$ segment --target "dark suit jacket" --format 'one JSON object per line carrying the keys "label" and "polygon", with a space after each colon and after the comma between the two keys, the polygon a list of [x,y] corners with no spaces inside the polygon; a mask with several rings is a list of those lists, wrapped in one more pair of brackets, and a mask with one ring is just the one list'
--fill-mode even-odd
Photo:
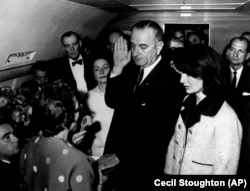
{"label": "dark suit jacket", "polygon": [[121,162],[115,175],[117,179],[113,181],[118,185],[117,190],[131,190],[131,184],[135,190],[143,190],[139,178],[143,181],[144,186],[148,187],[147,180],[157,174],[162,174],[164,169],[165,157],[169,142],[173,134],[175,125],[182,102],[184,93],[183,88],[179,82],[179,75],[170,67],[169,63],[162,59],[144,80],[133,94],[133,90],[139,73],[139,67],[133,63],[129,63],[124,69],[121,75],[109,79],[106,90],[105,97],[107,105],[114,108],[115,110],[109,133],[106,142],[105,153],[116,153]]}
{"label": "dark suit jacket", "polygon": [[[233,107],[237,114],[242,124],[243,128],[243,135],[242,144],[241,155],[239,165],[239,173],[242,174],[246,174],[246,173],[250,174],[250,95],[246,96],[248,95],[243,95],[243,92],[247,92],[250,94],[250,69],[246,64],[243,69],[241,76],[239,80],[237,88],[235,89],[230,88],[229,92],[228,99],[229,104]],[[227,79],[230,84],[230,70],[228,67],[227,78]]]}
{"label": "dark suit jacket", "polygon": [[28,81],[23,83],[21,86],[22,88],[26,88],[30,91],[32,95],[35,95],[39,90],[39,88],[35,80],[36,79],[32,79]]}
{"label": "dark suit jacket", "polygon": [[4,162],[0,160],[0,190],[3,191],[19,191],[21,190],[20,185],[20,179],[19,168],[17,164],[9,164]]}
{"label": "dark suit jacket", "polygon": [[[64,56],[66,57],[59,58],[51,61],[49,69],[49,74],[53,81],[54,80],[61,79],[67,83],[73,88],[76,89],[76,82],[72,73],[69,61],[69,57],[68,56]],[[89,90],[95,87],[96,84],[95,81],[93,77],[93,68],[92,63],[91,63],[89,58],[85,55],[82,55],[84,64],[84,75],[86,82],[88,90]]]}

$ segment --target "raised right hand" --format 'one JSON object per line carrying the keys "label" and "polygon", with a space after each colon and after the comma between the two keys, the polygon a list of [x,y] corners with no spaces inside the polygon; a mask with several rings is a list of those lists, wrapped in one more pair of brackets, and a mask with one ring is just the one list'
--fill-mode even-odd
{"label": "raised right hand", "polygon": [[113,57],[114,64],[112,72],[116,74],[120,74],[125,66],[130,62],[131,58],[131,51],[128,50],[128,45],[126,40],[122,37],[120,37],[116,43],[115,42]]}

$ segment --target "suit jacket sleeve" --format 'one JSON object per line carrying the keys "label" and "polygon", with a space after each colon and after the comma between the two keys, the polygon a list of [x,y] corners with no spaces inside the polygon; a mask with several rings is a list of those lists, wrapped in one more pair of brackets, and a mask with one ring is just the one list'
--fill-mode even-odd
{"label": "suit jacket sleeve", "polygon": [[110,107],[115,109],[116,108],[120,107],[122,102],[121,100],[126,99],[133,91],[133,83],[134,85],[136,81],[136,77],[139,70],[139,67],[135,66],[135,64],[133,63],[129,63],[124,69],[122,73],[119,75],[108,79],[108,81],[105,94],[105,98],[106,104]]}

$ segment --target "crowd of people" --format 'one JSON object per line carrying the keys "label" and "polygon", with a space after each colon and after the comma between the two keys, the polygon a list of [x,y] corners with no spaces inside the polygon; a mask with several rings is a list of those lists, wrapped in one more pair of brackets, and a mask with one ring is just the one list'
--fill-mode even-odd
{"label": "crowd of people", "polygon": [[31,70],[34,79],[24,83],[17,91],[7,87],[0,87],[0,177],[4,184],[9,177],[4,174],[10,171],[12,183],[8,190],[32,191],[37,190],[75,190],[121,191],[154,190],[152,180],[163,175],[237,175],[250,175],[250,169],[250,51],[249,32],[244,32],[241,36],[232,38],[221,55],[217,52],[194,33],[187,36],[181,31],[176,31],[165,42],[162,29],[158,23],[150,20],[142,20],[133,25],[129,38],[121,31],[113,30],[107,38],[106,50],[96,52],[90,39],[83,40],[76,32],[68,31],[61,35],[61,44],[65,51],[65,57],[53,60],[34,63]]}

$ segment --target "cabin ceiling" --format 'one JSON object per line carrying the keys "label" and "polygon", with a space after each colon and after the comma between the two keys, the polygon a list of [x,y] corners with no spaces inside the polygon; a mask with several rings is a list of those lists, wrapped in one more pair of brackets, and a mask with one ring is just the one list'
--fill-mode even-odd
{"label": "cabin ceiling", "polygon": [[92,6],[103,9],[113,12],[117,12],[132,11],[132,10],[137,11],[187,11],[191,9],[193,11],[231,11],[239,9],[249,3],[249,0],[68,0],[71,1]]}

